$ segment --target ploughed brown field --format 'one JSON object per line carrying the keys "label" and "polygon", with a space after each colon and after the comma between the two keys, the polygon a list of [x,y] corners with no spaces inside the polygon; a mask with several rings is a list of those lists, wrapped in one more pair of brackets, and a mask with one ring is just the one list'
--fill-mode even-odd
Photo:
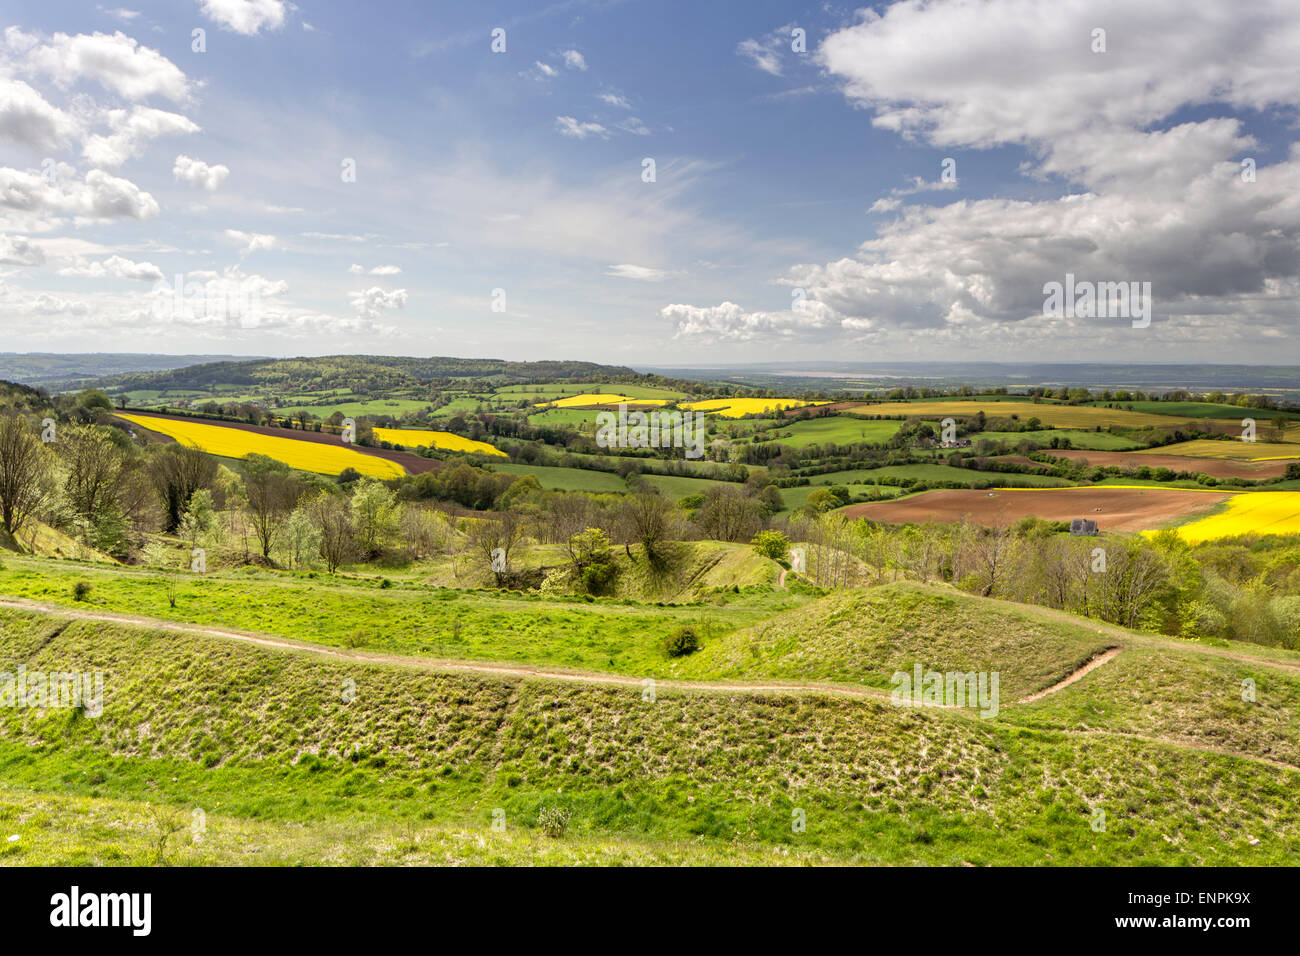
{"label": "ploughed brown field", "polygon": [[[209,425],[227,427],[274,437],[342,446],[363,453],[390,460],[404,467],[409,474],[415,475],[441,468],[441,460],[427,459],[412,453],[387,449],[367,447],[355,444],[345,445],[339,435],[327,432],[266,426],[151,411],[140,411],[139,414]],[[149,440],[170,443],[173,439],[155,432],[148,432]]]}
{"label": "ploughed brown field", "polygon": [[1258,480],[1283,476],[1288,464],[1298,459],[1258,462],[1249,462],[1186,456],[1164,455],[1143,453],[1139,455],[1128,452],[1106,452],[1079,450],[1042,449],[1046,454],[1075,460],[1086,459],[1091,465],[1124,468],[1145,466],[1154,469],[1164,467],[1176,472],[1198,472],[1217,478],[1237,478],[1249,480]]}
{"label": "ploughed brown field", "polygon": [[974,524],[1004,527],[1031,515],[1056,522],[1085,517],[1096,521],[1100,531],[1133,532],[1157,528],[1167,523],[1207,512],[1231,496],[1227,493],[1176,489],[1097,488],[980,491],[966,489],[929,491],[900,501],[864,503],[843,509],[848,516],[890,523],[956,522],[965,519]]}

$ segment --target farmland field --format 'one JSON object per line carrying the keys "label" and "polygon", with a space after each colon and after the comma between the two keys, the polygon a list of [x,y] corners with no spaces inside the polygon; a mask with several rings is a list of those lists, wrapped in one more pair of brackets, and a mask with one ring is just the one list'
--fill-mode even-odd
{"label": "farmland field", "polygon": [[1242,461],[1255,461],[1282,460],[1300,457],[1300,444],[1209,440],[1194,440],[1141,451],[1145,455],[1168,455],[1230,459]]}
{"label": "farmland field", "polygon": [[1255,462],[1216,458],[1156,454],[1157,449],[1136,453],[1046,449],[1044,453],[1055,457],[1086,461],[1093,466],[1110,466],[1124,468],[1167,468],[1175,472],[1198,472],[1217,478],[1238,478],[1254,481],[1284,475],[1288,462],[1284,460]]}
{"label": "farmland field", "polygon": [[755,441],[774,441],[797,447],[813,444],[848,444],[860,442],[875,444],[886,442],[902,427],[902,422],[886,420],[878,421],[864,420],[842,415],[803,421],[787,422],[772,430],[759,433],[755,437]]}
{"label": "farmland field", "polygon": [[260,454],[301,470],[337,476],[349,467],[364,475],[384,479],[400,477],[405,472],[401,465],[381,457],[365,454],[340,445],[266,435],[244,429],[164,417],[117,413],[118,417],[171,438],[182,444],[219,456],[242,459],[252,454]]}
{"label": "farmland field", "polygon": [[1021,440],[1033,441],[1041,446],[1047,446],[1053,438],[1063,441],[1068,439],[1074,448],[1107,451],[1126,451],[1143,447],[1135,442],[1122,436],[1103,431],[1059,428],[1020,432],[1002,432],[984,431],[965,436],[973,442],[985,439],[1004,442],[1013,447]]}
{"label": "farmland field", "polygon": [[409,429],[396,429],[377,427],[373,429],[376,439],[408,448],[426,447],[452,451],[506,457],[505,453],[488,443],[470,439],[450,432],[431,430]]}
{"label": "farmland field", "polygon": [[1177,531],[1181,537],[1192,543],[1242,535],[1285,534],[1300,534],[1300,491],[1279,491],[1267,493],[1246,493],[1235,495],[1228,501],[1225,508],[1207,517],[1180,526]]}
{"label": "farmland field", "polygon": [[895,415],[933,419],[945,416],[970,417],[983,410],[987,418],[1015,418],[1024,423],[1035,417],[1044,423],[1058,427],[1093,428],[1099,425],[1103,427],[1112,425],[1127,427],[1167,426],[1179,424],[1182,419],[1143,412],[1132,412],[1084,405],[1074,406],[1043,403],[942,400],[909,402],[893,402],[864,405],[848,413],[862,416]]}
{"label": "farmland field", "polygon": [[620,393],[583,393],[566,397],[559,397],[536,404],[559,408],[566,408],[583,406],[602,405],[634,404],[641,405],[666,405],[670,400],[661,398],[636,398]]}
{"label": "farmland field", "polygon": [[1221,492],[1112,486],[1052,489],[975,491],[957,490],[935,490],[894,502],[877,502],[852,505],[842,511],[851,517],[863,517],[889,523],[968,520],[976,524],[1006,526],[1030,516],[1056,521],[1068,521],[1074,518],[1088,518],[1096,521],[1101,531],[1135,532],[1153,529],[1210,511],[1232,496]]}
{"label": "farmland field", "polygon": [[701,411],[725,417],[736,418],[747,415],[824,403],[790,399],[727,398],[707,400],[685,403],[680,407],[694,411]]}

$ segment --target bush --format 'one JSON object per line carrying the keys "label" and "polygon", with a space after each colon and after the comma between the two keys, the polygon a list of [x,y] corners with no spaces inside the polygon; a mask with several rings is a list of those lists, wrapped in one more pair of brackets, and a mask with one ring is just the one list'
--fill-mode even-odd
{"label": "bush", "polygon": [[568,809],[555,806],[544,807],[539,813],[537,825],[547,837],[558,839],[565,835],[570,819],[570,813]]}
{"label": "bush", "polygon": [[759,555],[784,563],[788,558],[790,543],[785,534],[775,530],[760,531],[750,542]]}
{"label": "bush", "polygon": [[88,581],[80,580],[75,583],[73,587],[73,596],[75,601],[85,601],[88,597],[92,589],[92,585]]}
{"label": "bush", "polygon": [[669,657],[684,657],[699,650],[700,646],[698,635],[691,626],[683,626],[667,639],[665,643],[665,650]]}

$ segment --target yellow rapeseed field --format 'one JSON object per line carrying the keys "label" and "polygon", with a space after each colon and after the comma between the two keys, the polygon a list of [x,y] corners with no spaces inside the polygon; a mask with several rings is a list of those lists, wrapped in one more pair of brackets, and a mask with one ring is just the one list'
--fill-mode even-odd
{"label": "yellow rapeseed field", "polygon": [[1088,406],[1076,406],[1019,402],[936,400],[913,402],[889,402],[866,405],[849,410],[852,415],[916,416],[931,419],[947,416],[960,417],[974,416],[982,409],[988,418],[1009,418],[1015,414],[1022,423],[1036,417],[1045,424],[1061,427],[1088,428],[1111,425],[1137,427],[1174,425],[1181,421],[1175,416],[1157,415],[1148,413]]}
{"label": "yellow rapeseed field", "polygon": [[446,431],[411,429],[398,429],[375,427],[373,431],[376,439],[414,449],[422,446],[460,452],[475,453],[507,457],[504,452],[485,442],[472,440]]}
{"label": "yellow rapeseed field", "polygon": [[1275,492],[1250,492],[1233,495],[1220,512],[1179,527],[1178,534],[1189,543],[1195,543],[1246,534],[1300,534],[1300,492],[1279,491]]}
{"label": "yellow rapeseed field", "polygon": [[722,417],[737,418],[745,415],[827,403],[823,402],[811,402],[795,399],[763,398],[726,398],[683,403],[681,407],[694,411],[701,411],[716,414]]}
{"label": "yellow rapeseed field", "polygon": [[405,474],[405,470],[395,462],[347,448],[313,441],[266,435],[233,427],[152,416],[119,413],[118,417],[172,438],[181,444],[218,456],[241,459],[251,454],[260,454],[301,470],[336,476],[349,467],[366,476],[384,479],[398,478]]}
{"label": "yellow rapeseed field", "polygon": [[662,406],[669,403],[667,399],[636,398],[614,393],[586,393],[558,399],[547,402],[536,403],[535,407],[552,407],[563,408],[579,406],[615,404],[625,403],[630,404]]}
{"label": "yellow rapeseed field", "polygon": [[1142,453],[1251,461],[1263,461],[1296,458],[1300,458],[1300,444],[1211,440],[1194,440],[1143,450],[1134,454]]}

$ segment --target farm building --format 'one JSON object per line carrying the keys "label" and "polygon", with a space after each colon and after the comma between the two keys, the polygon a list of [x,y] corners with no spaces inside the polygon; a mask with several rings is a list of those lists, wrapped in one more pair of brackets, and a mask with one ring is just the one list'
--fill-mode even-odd
{"label": "farm building", "polygon": [[1070,529],[1070,534],[1078,536],[1092,536],[1096,535],[1098,530],[1097,523],[1089,519],[1077,518],[1071,520]]}

